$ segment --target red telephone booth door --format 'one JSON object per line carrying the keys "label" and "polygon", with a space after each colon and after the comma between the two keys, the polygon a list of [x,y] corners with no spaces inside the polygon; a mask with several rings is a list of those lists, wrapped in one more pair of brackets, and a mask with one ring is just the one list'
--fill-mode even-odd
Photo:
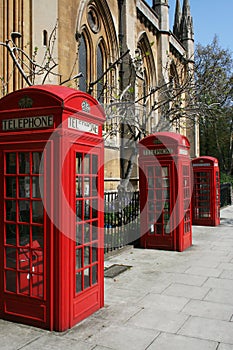
{"label": "red telephone booth door", "polygon": [[[193,215],[192,221],[194,225],[210,225],[215,226],[220,224],[220,187],[219,168],[215,165],[214,167],[212,164],[215,159],[208,157],[201,157],[193,161],[194,181],[194,185],[192,201],[192,209]],[[200,162],[205,160],[206,161],[208,160],[210,164],[204,167],[205,163]]]}
{"label": "red telephone booth door", "polygon": [[44,172],[43,168],[40,164],[42,153],[42,148],[33,149],[24,145],[24,149],[15,151],[17,144],[11,149],[1,151],[1,169],[3,170],[1,178],[1,216],[0,223],[3,230],[0,241],[0,248],[3,253],[1,257],[1,280],[0,289],[1,299],[3,304],[0,310],[1,316],[6,319],[22,322],[45,328],[49,328],[50,319],[48,309],[49,297],[47,291],[47,284],[49,280],[47,273],[48,266],[46,258],[47,254],[46,220],[40,188],[40,184],[43,184]]}
{"label": "red telephone booth door", "polygon": [[74,165],[74,176],[72,176],[74,183],[72,187],[75,191],[72,201],[76,215],[75,230],[75,238],[73,241],[73,281],[71,307],[71,327],[103,306],[104,302],[104,264],[104,254],[103,227],[103,174],[100,174],[103,170],[102,150],[97,147],[89,147],[78,145],[74,145],[72,149],[72,162]]}
{"label": "red telephone booth door", "polygon": [[173,205],[171,190],[171,180],[174,175],[172,162],[165,161],[167,162],[160,161],[160,165],[151,163],[145,165],[145,174],[147,178],[147,187],[145,193],[147,193],[147,201],[145,201],[145,207],[143,210],[142,220],[146,221],[142,227],[147,227],[148,231],[141,238],[141,244],[146,248],[155,248],[171,250],[175,249],[174,245],[175,243],[174,230],[171,230],[171,216]]}
{"label": "red telephone booth door", "polygon": [[211,172],[210,170],[206,170],[204,171],[197,171],[195,172],[194,181],[193,202],[193,222],[198,219],[207,220],[211,218],[212,216],[211,189],[212,185],[211,176]]}

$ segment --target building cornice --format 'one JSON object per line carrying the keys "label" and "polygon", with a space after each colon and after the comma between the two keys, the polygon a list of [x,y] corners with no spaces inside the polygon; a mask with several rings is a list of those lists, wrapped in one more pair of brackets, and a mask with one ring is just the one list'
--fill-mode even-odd
{"label": "building cornice", "polygon": [[151,31],[155,33],[160,30],[159,25],[159,19],[158,17],[154,11],[148,4],[141,0],[137,0],[136,3],[137,13],[138,17],[142,23],[144,23],[147,28]]}
{"label": "building cornice", "polygon": [[183,45],[180,43],[172,32],[170,32],[169,42],[170,44],[176,52],[178,54],[183,57],[187,56],[186,55],[186,51]]}

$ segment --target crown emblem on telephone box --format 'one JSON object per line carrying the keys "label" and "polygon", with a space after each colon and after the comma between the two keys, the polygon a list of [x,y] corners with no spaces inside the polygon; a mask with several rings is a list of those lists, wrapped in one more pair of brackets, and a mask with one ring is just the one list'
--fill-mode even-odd
{"label": "crown emblem on telephone box", "polygon": [[33,100],[30,97],[26,96],[24,97],[21,99],[20,99],[18,104],[20,108],[31,108],[33,104]]}

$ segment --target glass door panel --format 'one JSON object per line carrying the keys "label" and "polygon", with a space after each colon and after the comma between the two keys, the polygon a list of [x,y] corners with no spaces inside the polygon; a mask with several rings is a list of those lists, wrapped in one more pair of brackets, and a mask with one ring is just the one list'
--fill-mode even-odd
{"label": "glass door panel", "polygon": [[216,218],[220,219],[220,178],[219,171],[216,171],[216,179],[215,177],[216,185]]}
{"label": "glass door panel", "polygon": [[184,165],[182,166],[183,172],[183,185],[184,209],[184,234],[186,234],[190,233],[191,229],[191,211],[190,207],[191,203],[191,197],[190,178],[190,166],[188,165]]}
{"label": "glass door panel", "polygon": [[77,152],[75,161],[76,165],[75,187],[76,189],[76,234],[75,255],[76,261],[75,266],[76,282],[75,293],[78,294],[96,285],[98,278],[97,274],[98,272],[97,246],[95,242],[98,238],[98,199],[97,186],[98,180],[97,176],[98,166],[98,155],[94,154],[88,154],[84,152]]}
{"label": "glass door panel", "polygon": [[194,218],[196,219],[200,219],[211,218],[211,210],[210,191],[210,183],[211,179],[210,176],[210,172],[203,171],[197,172],[199,171],[196,171],[194,177]]}
{"label": "glass door panel", "polygon": [[44,210],[39,185],[40,178],[44,175],[39,172],[39,168],[42,152],[26,151],[28,152],[5,152],[4,155],[4,250],[4,291],[36,298],[44,299]]}
{"label": "glass door panel", "polygon": [[169,223],[171,207],[170,202],[170,181],[169,166],[151,166],[153,165],[147,167],[147,190],[148,194],[147,207],[148,218],[147,219],[149,228],[148,235],[166,235],[170,234]]}

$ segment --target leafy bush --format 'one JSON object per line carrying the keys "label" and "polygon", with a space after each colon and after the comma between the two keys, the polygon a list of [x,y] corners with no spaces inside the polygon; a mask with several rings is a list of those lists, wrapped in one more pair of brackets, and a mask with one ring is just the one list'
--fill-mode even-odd
{"label": "leafy bush", "polygon": [[220,178],[220,182],[223,183],[231,183],[233,187],[233,176],[223,173],[221,173]]}

